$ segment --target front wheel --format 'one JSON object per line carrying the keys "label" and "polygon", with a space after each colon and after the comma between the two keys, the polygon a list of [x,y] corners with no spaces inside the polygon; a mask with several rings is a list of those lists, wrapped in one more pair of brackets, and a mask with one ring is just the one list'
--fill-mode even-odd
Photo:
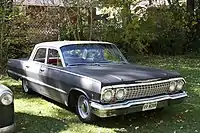
{"label": "front wheel", "polygon": [[24,92],[29,94],[32,93],[32,89],[28,87],[28,81],[24,79],[22,79],[22,87]]}
{"label": "front wheel", "polygon": [[82,122],[90,123],[95,121],[96,117],[91,111],[91,106],[90,108],[89,102],[86,96],[85,95],[81,95],[78,97],[76,109],[79,117]]}

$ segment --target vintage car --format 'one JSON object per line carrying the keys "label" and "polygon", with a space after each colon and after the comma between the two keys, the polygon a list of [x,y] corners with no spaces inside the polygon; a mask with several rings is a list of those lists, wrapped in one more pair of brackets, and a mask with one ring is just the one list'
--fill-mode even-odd
{"label": "vintage car", "polygon": [[34,91],[68,106],[76,108],[79,118],[84,122],[93,122],[96,116],[103,117],[107,117],[126,114],[134,112],[150,110],[164,107],[174,103],[180,103],[187,95],[183,88],[185,81],[178,72],[164,70],[138,65],[129,63],[115,45],[107,42],[91,41],[56,41],[54,42],[46,42],[38,44],[35,46],[29,59],[10,59],[8,62],[8,75],[16,80],[21,79],[24,92],[28,93]]}
{"label": "vintage car", "polygon": [[11,90],[5,86],[0,84],[0,133],[10,133],[14,132],[15,127],[14,118],[14,107],[13,98],[13,94]]}

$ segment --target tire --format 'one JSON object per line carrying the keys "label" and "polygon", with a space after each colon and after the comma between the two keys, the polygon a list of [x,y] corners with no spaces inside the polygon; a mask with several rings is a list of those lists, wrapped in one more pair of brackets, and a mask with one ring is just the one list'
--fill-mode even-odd
{"label": "tire", "polygon": [[85,95],[81,94],[81,96],[80,94],[77,100],[77,103],[76,110],[80,120],[83,122],[87,123],[91,123],[95,121],[96,120],[96,116],[92,113],[91,108],[89,104],[89,100],[88,99]]}
{"label": "tire", "polygon": [[31,88],[28,87],[28,81],[24,79],[22,79],[22,88],[24,93],[31,94],[33,92]]}

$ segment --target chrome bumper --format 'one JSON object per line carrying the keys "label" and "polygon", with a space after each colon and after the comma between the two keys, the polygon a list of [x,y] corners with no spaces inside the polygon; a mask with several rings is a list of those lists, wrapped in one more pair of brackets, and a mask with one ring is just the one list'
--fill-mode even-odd
{"label": "chrome bumper", "polygon": [[15,123],[12,123],[14,124],[1,128],[0,129],[0,133],[13,133],[15,130]]}
{"label": "chrome bumper", "polygon": [[98,104],[100,103],[91,102],[91,107],[94,114],[100,117],[107,117],[119,115],[128,114],[129,113],[142,111],[142,108],[145,103],[157,102],[158,104],[157,108],[161,108],[162,107],[167,106],[174,102],[178,102],[178,103],[182,101],[184,97],[187,97],[187,93],[184,91],[181,92],[176,94],[166,95],[159,96],[147,98],[133,100],[125,101],[127,102],[112,104],[106,105]]}

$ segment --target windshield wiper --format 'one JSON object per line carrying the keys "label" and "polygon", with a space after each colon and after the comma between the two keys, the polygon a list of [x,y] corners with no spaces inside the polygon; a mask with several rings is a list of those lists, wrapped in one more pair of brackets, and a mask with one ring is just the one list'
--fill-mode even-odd
{"label": "windshield wiper", "polygon": [[129,63],[125,61],[121,61],[118,63],[127,64]]}
{"label": "windshield wiper", "polygon": [[67,66],[76,66],[87,65],[86,63],[76,63],[72,64],[67,64]]}
{"label": "windshield wiper", "polygon": [[77,63],[71,64],[67,64],[67,66],[82,66],[86,65],[95,66],[101,66],[101,63],[115,63],[119,64],[117,63],[125,64],[129,64],[127,62],[123,61],[115,62],[117,61],[101,61],[99,62],[95,62],[91,63],[93,62],[89,63]]}
{"label": "windshield wiper", "polygon": [[91,66],[100,66],[100,64],[98,63],[76,63],[74,64],[69,64],[66,66],[82,66],[86,65]]}
{"label": "windshield wiper", "polygon": [[96,63],[111,63],[113,61],[108,61],[110,60],[106,61],[100,61]]}
{"label": "windshield wiper", "polygon": [[128,64],[128,62],[124,61],[109,61],[111,62],[107,62],[109,63],[122,64]]}

